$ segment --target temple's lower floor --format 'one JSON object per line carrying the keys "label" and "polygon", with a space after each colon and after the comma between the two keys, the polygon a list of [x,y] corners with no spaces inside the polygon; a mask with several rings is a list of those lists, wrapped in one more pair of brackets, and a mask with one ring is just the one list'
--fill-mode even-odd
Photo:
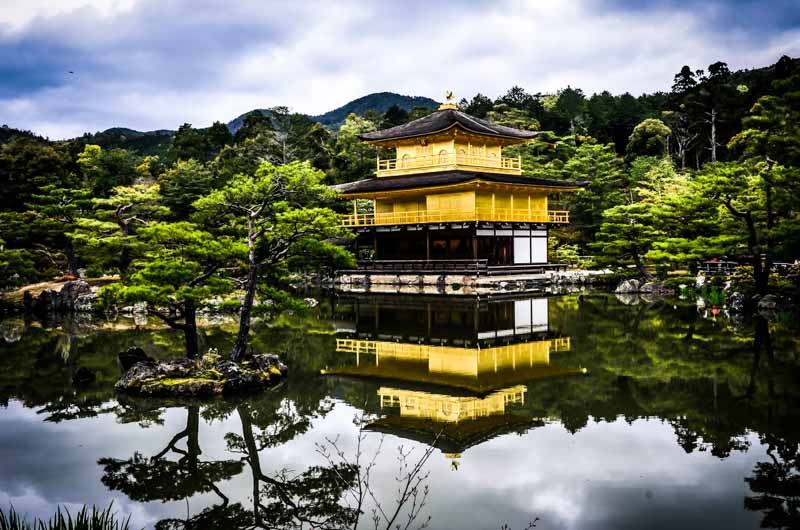
{"label": "temple's lower floor", "polygon": [[443,270],[448,270],[446,262],[459,263],[480,262],[488,266],[502,266],[532,264],[546,264],[548,260],[547,242],[548,230],[546,225],[534,225],[523,223],[444,223],[438,224],[383,226],[364,227],[358,230],[354,248],[360,266],[368,268],[376,262],[408,262],[409,266],[418,262],[420,270],[433,270],[432,265],[441,265]]}

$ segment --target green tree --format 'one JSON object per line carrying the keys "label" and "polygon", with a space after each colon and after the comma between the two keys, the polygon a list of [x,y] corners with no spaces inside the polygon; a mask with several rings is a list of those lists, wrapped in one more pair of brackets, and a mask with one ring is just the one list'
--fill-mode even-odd
{"label": "green tree", "polygon": [[225,223],[220,228],[236,233],[240,244],[247,247],[246,277],[244,281],[245,294],[241,309],[239,333],[231,357],[236,361],[245,355],[248,343],[252,312],[256,291],[261,273],[283,265],[308,240],[323,240],[343,235],[347,232],[340,226],[338,215],[326,207],[334,194],[323,182],[324,174],[314,169],[306,162],[294,162],[280,167],[265,162],[253,175],[237,175],[224,187],[197,201],[194,205],[201,217],[210,222]]}
{"label": "green tree", "polygon": [[[78,275],[78,259],[72,242],[67,234],[76,227],[78,220],[90,207],[91,191],[86,189],[67,189],[58,187],[54,185],[44,185],[31,198],[32,202],[28,204],[31,216],[28,222],[30,229],[30,237],[34,247],[48,257],[52,264],[73,275]],[[64,264],[59,266],[58,256],[64,255]]]}
{"label": "green tree", "polygon": [[374,174],[375,170],[375,161],[378,150],[360,140],[358,135],[377,130],[375,123],[351,113],[346,119],[338,131],[334,145],[334,157],[331,172],[335,183],[348,182],[364,178]]}
{"label": "green tree", "polygon": [[380,127],[383,129],[392,127],[406,123],[409,117],[409,113],[404,109],[395,104],[388,108],[384,114],[383,119],[381,122]]}
{"label": "green tree", "polygon": [[759,163],[728,162],[707,165],[689,183],[684,193],[673,198],[673,204],[683,204],[681,216],[676,220],[681,223],[705,224],[706,232],[687,233],[682,237],[670,237],[653,246],[661,253],[656,257],[703,258],[724,255],[749,259],[753,266],[753,279],[758,292],[763,293],[767,291],[769,274],[776,244],[776,234],[787,232],[796,232],[796,222],[791,205],[794,201],[791,190],[794,186],[789,177],[791,173],[782,166]]}
{"label": "green tree", "polygon": [[158,177],[158,182],[163,205],[169,208],[173,216],[178,219],[186,220],[194,210],[191,204],[201,197],[209,193],[212,187],[212,176],[210,171],[195,159],[177,161],[173,166]]}
{"label": "green tree", "polygon": [[240,143],[249,138],[255,138],[260,135],[272,135],[276,132],[270,115],[260,110],[256,110],[249,113],[244,117],[243,124],[236,132],[234,136],[234,142]]}
{"label": "green tree", "polygon": [[659,237],[661,233],[656,222],[657,216],[652,203],[648,201],[637,201],[632,203],[615,206],[604,211],[602,223],[596,237],[597,241],[591,247],[597,250],[596,259],[598,263],[618,266],[630,262],[634,264],[638,273],[647,279],[650,275],[645,266],[644,257],[651,247],[655,239]]}
{"label": "green tree", "polygon": [[464,98],[459,102],[459,109],[470,115],[480,118],[485,118],[490,110],[491,111],[493,107],[493,101],[483,94],[477,93],[472,99],[468,101]]}
{"label": "green tree", "polygon": [[564,201],[564,205],[569,209],[572,222],[569,229],[576,232],[574,239],[585,247],[588,243],[593,241],[602,221],[604,211],[617,205],[622,204],[624,200],[623,191],[628,182],[622,159],[617,156],[613,146],[590,143],[585,143],[576,149],[573,156],[559,169],[553,172],[552,177],[572,181],[583,181],[587,183],[585,188],[576,194],[570,194]]}
{"label": "green tree", "polygon": [[104,196],[108,194],[113,187],[131,184],[137,175],[137,163],[132,153],[124,149],[116,148],[104,150],[99,146],[87,144],[77,158],[77,162],[87,182],[96,194]]}
{"label": "green tree", "polygon": [[139,231],[138,236],[145,250],[131,265],[133,272],[121,282],[105,288],[102,293],[107,302],[148,302],[148,313],[159,318],[170,327],[184,331],[186,354],[191,358],[198,356],[196,311],[210,297],[231,293],[236,283],[222,275],[223,269],[233,266],[245,254],[242,243],[230,238],[209,233],[188,222],[167,223],[161,222],[150,224]]}
{"label": "green tree", "polygon": [[155,184],[137,184],[137,185],[115,187],[109,198],[97,198],[92,200],[93,211],[91,216],[87,215],[76,220],[75,228],[68,236],[96,272],[103,272],[115,267],[123,278],[127,275],[131,262],[145,244],[136,238],[137,230],[152,221],[166,216],[170,211],[160,203],[159,186]]}
{"label": "green tree", "polygon": [[37,270],[35,257],[31,251],[27,249],[13,249],[7,248],[4,240],[0,238],[0,288],[12,287],[35,281],[39,276],[39,271]]}
{"label": "green tree", "polygon": [[49,144],[41,140],[21,137],[15,137],[0,146],[0,211],[21,211],[29,201],[31,196],[40,185],[50,184],[62,187],[78,187],[78,180],[72,172],[70,157],[63,147]]}
{"label": "green tree", "polygon": [[207,147],[201,133],[189,123],[184,123],[177,130],[169,150],[170,159],[175,160],[187,160],[191,159],[200,160],[205,160]]}
{"label": "green tree", "polygon": [[626,160],[632,160],[638,156],[654,156],[661,157],[667,154],[668,139],[672,133],[670,129],[659,119],[650,118],[643,121],[636,126],[630,136],[626,151]]}

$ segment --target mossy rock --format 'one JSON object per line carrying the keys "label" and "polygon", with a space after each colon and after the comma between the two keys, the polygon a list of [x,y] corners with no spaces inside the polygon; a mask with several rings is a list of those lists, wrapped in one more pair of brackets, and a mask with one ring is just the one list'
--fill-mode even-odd
{"label": "mossy rock", "polygon": [[259,354],[238,363],[231,361],[219,361],[215,364],[209,359],[190,360],[185,358],[160,361],[149,360],[137,363],[129,369],[114,386],[118,391],[130,394],[148,396],[198,396],[203,397],[256,392],[277,384],[287,374],[287,368],[275,354]]}

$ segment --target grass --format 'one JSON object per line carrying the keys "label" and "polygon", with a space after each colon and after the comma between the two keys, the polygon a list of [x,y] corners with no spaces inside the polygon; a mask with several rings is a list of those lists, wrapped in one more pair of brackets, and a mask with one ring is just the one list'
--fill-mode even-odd
{"label": "grass", "polygon": [[130,530],[129,521],[130,517],[120,520],[112,510],[113,502],[103,511],[94,506],[90,508],[85,506],[73,517],[67,508],[58,507],[56,514],[49,520],[35,519],[29,522],[12,507],[7,512],[0,510],[0,530]]}

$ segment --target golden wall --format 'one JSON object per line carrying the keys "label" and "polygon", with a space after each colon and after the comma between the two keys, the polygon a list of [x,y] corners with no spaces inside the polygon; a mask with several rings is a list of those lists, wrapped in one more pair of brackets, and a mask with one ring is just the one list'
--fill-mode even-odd
{"label": "golden wall", "polygon": [[380,199],[375,201],[375,213],[382,214],[421,211],[453,211],[472,212],[477,209],[481,211],[495,211],[510,210],[525,212],[546,212],[548,207],[548,198],[546,193],[496,192],[471,190],[458,192],[429,194],[395,199]]}

